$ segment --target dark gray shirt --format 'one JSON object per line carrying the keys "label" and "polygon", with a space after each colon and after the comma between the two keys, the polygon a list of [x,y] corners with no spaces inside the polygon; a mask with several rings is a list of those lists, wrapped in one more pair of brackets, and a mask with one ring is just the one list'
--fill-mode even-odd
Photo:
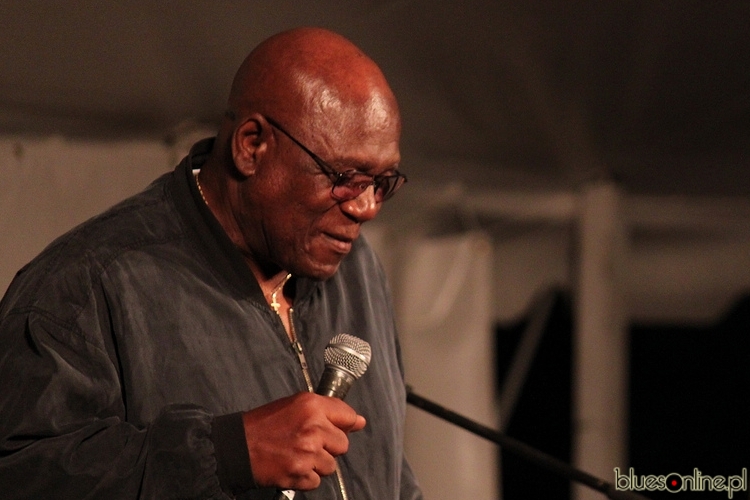
{"label": "dark gray shirt", "polygon": [[[118,499],[213,498],[271,498],[274,492],[254,487],[239,413],[306,389],[300,365],[280,320],[268,306],[252,274],[233,245],[201,200],[192,176],[210,149],[211,141],[201,141],[172,173],[164,175],[142,192],[57,239],[17,275],[0,304],[0,489],[4,498]],[[382,268],[366,242],[360,238],[333,277],[323,282],[297,278],[294,324],[315,381],[324,370],[323,351],[333,334],[345,332],[370,342],[373,354],[369,370],[349,391],[346,401],[368,420],[366,429],[350,435],[350,449],[339,461],[351,500],[417,499],[422,497],[402,452],[405,392],[391,302]],[[339,499],[335,477],[326,477],[320,488],[296,498]]]}

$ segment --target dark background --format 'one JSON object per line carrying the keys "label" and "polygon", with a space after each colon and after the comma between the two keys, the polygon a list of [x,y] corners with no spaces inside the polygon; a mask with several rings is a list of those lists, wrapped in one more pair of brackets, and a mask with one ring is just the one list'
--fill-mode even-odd
{"label": "dark background", "polygon": [[[630,465],[638,477],[645,475],[692,475],[696,467],[705,476],[723,476],[740,475],[750,462],[750,399],[750,371],[747,366],[750,349],[750,294],[739,300],[717,323],[705,326],[657,324],[631,325],[629,445]],[[521,398],[506,433],[567,463],[571,463],[571,345],[572,320],[569,294],[560,291]],[[502,453],[503,495],[505,500],[520,500],[530,498],[569,499],[570,482],[509,453]],[[501,383],[527,319],[514,324],[499,326],[497,330],[499,383]],[[682,498],[726,499],[727,492],[642,492],[652,500]],[[610,483],[615,483],[614,474],[600,478]],[[733,497],[747,498],[747,491]]]}

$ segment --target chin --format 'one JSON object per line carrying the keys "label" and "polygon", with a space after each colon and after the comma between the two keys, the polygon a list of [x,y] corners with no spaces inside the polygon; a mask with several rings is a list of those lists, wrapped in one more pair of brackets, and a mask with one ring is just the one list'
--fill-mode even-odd
{"label": "chin", "polygon": [[310,261],[300,267],[300,268],[297,272],[291,271],[295,275],[323,281],[333,276],[337,271],[340,265],[342,259],[339,258],[334,261]]}
{"label": "chin", "polygon": [[339,265],[337,264],[334,266],[329,266],[322,268],[317,269],[317,270],[309,275],[310,278],[319,280],[324,281],[330,278],[337,272]]}

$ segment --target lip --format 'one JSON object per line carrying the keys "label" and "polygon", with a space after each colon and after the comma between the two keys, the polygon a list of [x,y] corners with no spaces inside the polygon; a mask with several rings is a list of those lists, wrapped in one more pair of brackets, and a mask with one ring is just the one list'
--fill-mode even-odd
{"label": "lip", "polygon": [[356,239],[356,236],[352,237],[352,236],[337,234],[328,233],[324,233],[324,235],[333,248],[337,253],[346,254],[350,251],[354,240]]}

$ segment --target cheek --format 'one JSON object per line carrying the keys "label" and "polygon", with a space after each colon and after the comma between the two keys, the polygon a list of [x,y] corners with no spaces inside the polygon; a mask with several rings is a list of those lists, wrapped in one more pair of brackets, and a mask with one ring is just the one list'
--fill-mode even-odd
{"label": "cheek", "polygon": [[333,274],[344,256],[348,251],[337,247],[335,242],[326,234],[335,231],[337,220],[334,213],[326,212],[320,216],[308,219],[306,228],[295,233],[290,240],[290,250],[292,263],[306,274],[323,280]]}
{"label": "cheek", "polygon": [[327,277],[335,271],[341,258],[332,248],[326,233],[336,232],[341,225],[346,223],[335,200],[330,197],[330,184],[318,185],[316,177],[303,179],[294,179],[272,196],[274,202],[267,204],[264,220],[266,234],[270,236],[269,241],[271,258],[290,272],[321,278]]}
{"label": "cheek", "polygon": [[297,254],[313,252],[320,242],[320,238],[326,227],[330,226],[333,220],[331,207],[316,205],[308,203],[293,203],[281,209],[275,218],[276,222],[276,229],[287,248],[287,252]]}
{"label": "cheek", "polygon": [[273,190],[266,193],[265,214],[264,220],[271,225],[270,230],[277,234],[285,241],[298,243],[304,240],[307,234],[317,225],[319,220],[323,217],[326,209],[320,194],[315,192],[311,183],[300,182],[300,179],[294,178],[280,186],[278,181]]}

